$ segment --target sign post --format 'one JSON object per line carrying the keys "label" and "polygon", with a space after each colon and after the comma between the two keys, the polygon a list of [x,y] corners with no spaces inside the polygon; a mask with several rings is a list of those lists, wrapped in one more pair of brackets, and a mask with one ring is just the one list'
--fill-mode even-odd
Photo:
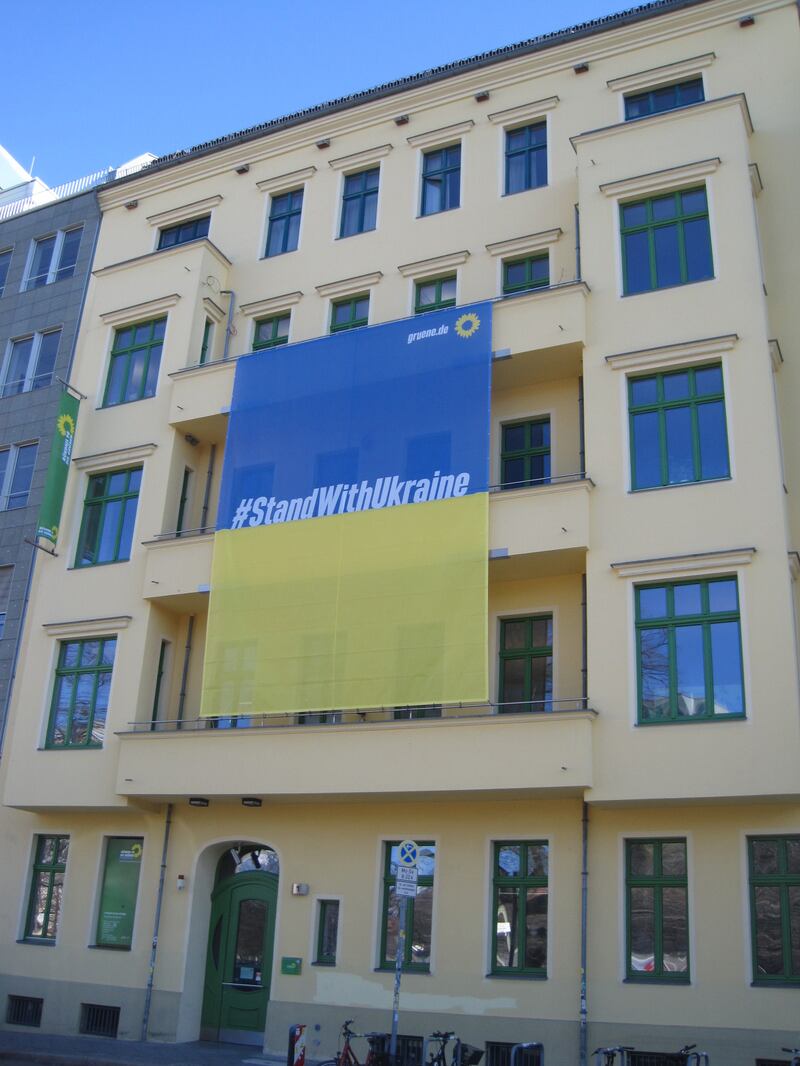
{"label": "sign post", "polygon": [[399,924],[396,950],[392,1024],[389,1053],[391,1066],[397,1066],[397,1044],[399,1024],[399,1002],[403,961],[405,953],[407,899],[416,897],[418,874],[417,864],[418,854],[418,846],[414,840],[403,840],[399,846],[396,870],[395,893],[398,903]]}

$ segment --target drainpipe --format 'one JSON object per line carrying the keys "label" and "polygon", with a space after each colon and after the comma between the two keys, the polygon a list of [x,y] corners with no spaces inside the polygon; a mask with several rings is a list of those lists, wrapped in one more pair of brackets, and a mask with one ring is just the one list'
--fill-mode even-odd
{"label": "drainpipe", "polygon": [[579,464],[581,477],[586,477],[585,444],[584,407],[584,383],[582,375],[578,379],[578,396],[579,418]]}
{"label": "drainpipe", "polygon": [[230,296],[223,353],[223,362],[229,359],[229,350],[232,333],[232,321],[234,312],[235,300],[235,292],[232,290],[220,290],[222,294],[226,294]]}
{"label": "drainpipe", "polygon": [[216,444],[211,444],[204,493],[200,527],[205,531],[209,507],[213,474],[215,462]]}
{"label": "drainpipe", "polygon": [[581,259],[580,236],[580,218],[579,205],[575,203],[574,208],[575,240],[576,281],[581,281]]}
{"label": "drainpipe", "polygon": [[182,672],[181,683],[177,713],[177,720],[180,728],[183,718],[186,695],[188,674],[190,658],[195,617],[194,615],[190,615],[188,621],[187,635]]}
{"label": "drainpipe", "polygon": [[149,1018],[152,998],[160,921],[163,898],[168,848],[172,818],[172,804],[167,804],[165,822],[161,864],[157,894],[153,934],[149,968],[145,996],[141,1034],[141,1041],[147,1040]]}
{"label": "drainpipe", "polygon": [[580,1066],[587,1066],[588,1054],[587,965],[588,895],[588,830],[589,826],[588,805],[584,799],[583,805],[582,826],[582,855],[581,914],[580,1013],[579,1058]]}
{"label": "drainpipe", "polygon": [[582,665],[581,669],[582,683],[582,701],[585,708],[588,704],[588,671],[587,654],[588,650],[587,631],[587,580],[586,575],[584,572],[581,576],[582,597],[581,602],[582,634]]}

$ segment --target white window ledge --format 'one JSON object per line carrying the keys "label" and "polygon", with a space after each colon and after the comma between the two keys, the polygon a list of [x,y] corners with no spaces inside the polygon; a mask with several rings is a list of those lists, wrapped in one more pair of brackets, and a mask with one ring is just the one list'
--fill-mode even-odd
{"label": "white window ledge", "polygon": [[698,572],[713,574],[730,571],[750,564],[756,551],[754,547],[741,548],[648,559],[611,563],[611,568],[620,578],[653,577],[662,577],[671,579],[676,576]]}
{"label": "white window ledge", "polygon": [[608,365],[614,370],[635,371],[697,364],[734,348],[739,339],[736,333],[717,337],[701,339],[605,356]]}
{"label": "white window ledge", "polygon": [[341,296],[352,295],[369,289],[380,281],[383,276],[381,270],[372,273],[321,285],[316,287],[317,294],[325,298],[335,298]]}
{"label": "white window ledge", "polygon": [[261,300],[239,305],[239,311],[249,317],[283,311],[298,303],[304,294],[300,291],[293,292]]}
{"label": "white window ledge", "polygon": [[460,251],[399,266],[398,271],[404,277],[416,278],[432,275],[444,270],[456,267],[465,263],[471,254],[468,250]]}
{"label": "white window ledge", "polygon": [[521,255],[547,248],[558,241],[563,232],[561,228],[556,228],[485,245],[487,251],[493,256]]}
{"label": "white window ledge", "polygon": [[411,136],[407,138],[407,142],[411,147],[423,149],[436,147],[457,140],[471,130],[475,124],[472,119]]}
{"label": "white window ledge", "polygon": [[711,65],[717,57],[713,51],[705,54],[608,80],[606,85],[613,91],[627,91],[642,90],[672,82],[683,80]]}
{"label": "white window ledge", "polygon": [[256,187],[260,191],[272,194],[281,193],[301,186],[316,173],[317,168],[312,165],[307,167],[256,182]]}
{"label": "white window ledge", "polygon": [[646,194],[687,184],[713,173],[717,170],[721,162],[719,157],[712,158],[632,177],[609,183],[601,184],[599,188],[606,196],[613,197]]}
{"label": "white window ledge", "polygon": [[100,320],[109,325],[131,324],[161,313],[176,305],[180,299],[180,294],[173,293],[157,299],[100,314]]}
{"label": "white window ledge", "polygon": [[210,197],[146,217],[149,224],[155,227],[163,227],[188,221],[208,213],[222,202],[222,195],[215,195]]}
{"label": "white window ledge", "polygon": [[329,160],[329,166],[335,170],[358,170],[380,160],[389,154],[393,148],[393,144],[385,144],[370,149]]}
{"label": "white window ledge", "polygon": [[489,114],[488,118],[490,122],[496,125],[508,126],[517,123],[521,123],[541,117],[557,106],[560,101],[558,96],[552,96]]}
{"label": "white window ledge", "polygon": [[132,620],[132,616],[127,615],[99,618],[67,621],[63,622],[43,623],[43,628],[49,636],[57,638],[65,637],[70,638],[96,637],[112,635],[119,631],[128,627]]}
{"label": "white window ledge", "polygon": [[73,458],[73,463],[78,469],[91,473],[108,471],[138,462],[153,454],[157,447],[156,443],[147,443],[142,445]]}

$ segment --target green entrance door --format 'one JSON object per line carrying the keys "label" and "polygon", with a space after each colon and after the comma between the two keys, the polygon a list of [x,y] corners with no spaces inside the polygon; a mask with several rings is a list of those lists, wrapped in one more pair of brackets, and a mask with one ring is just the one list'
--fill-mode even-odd
{"label": "green entrance door", "polygon": [[270,986],[278,881],[278,875],[264,872],[241,873],[222,881],[213,892],[205,981],[202,1020],[202,1038],[239,1043],[262,1044]]}

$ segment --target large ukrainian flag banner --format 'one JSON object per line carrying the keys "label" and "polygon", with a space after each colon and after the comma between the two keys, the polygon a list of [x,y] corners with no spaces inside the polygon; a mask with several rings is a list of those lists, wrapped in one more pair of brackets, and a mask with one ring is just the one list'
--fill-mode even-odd
{"label": "large ukrainian flag banner", "polygon": [[220,716],[432,704],[487,700],[488,455],[491,354],[491,305],[484,302],[242,357],[237,364],[215,539],[201,715]]}

